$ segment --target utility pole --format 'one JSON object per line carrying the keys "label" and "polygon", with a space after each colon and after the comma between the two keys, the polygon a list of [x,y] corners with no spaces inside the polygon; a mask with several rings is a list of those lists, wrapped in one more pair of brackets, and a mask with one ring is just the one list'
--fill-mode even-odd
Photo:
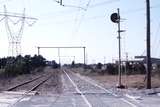
{"label": "utility pole", "polygon": [[150,0],[146,0],[146,9],[147,17],[146,15],[147,24],[146,22],[147,26],[146,36],[147,40],[146,42],[147,50],[147,59],[146,57],[147,61],[147,68],[146,71],[147,69],[146,74],[147,79],[146,83],[146,87],[147,89],[151,89],[151,66],[152,66],[151,62],[150,47]]}

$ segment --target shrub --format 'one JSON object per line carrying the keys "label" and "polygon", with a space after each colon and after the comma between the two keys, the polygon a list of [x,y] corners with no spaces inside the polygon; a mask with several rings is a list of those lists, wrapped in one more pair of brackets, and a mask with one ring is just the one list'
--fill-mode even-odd
{"label": "shrub", "polygon": [[102,69],[103,64],[102,63],[98,63],[96,66],[97,69]]}
{"label": "shrub", "polygon": [[57,61],[53,60],[52,63],[52,68],[54,68],[55,69],[60,67],[60,65],[55,62]]}
{"label": "shrub", "polygon": [[113,75],[118,74],[118,65],[116,64],[107,64],[107,68],[106,69],[108,74],[112,74]]}
{"label": "shrub", "polygon": [[19,75],[23,74],[27,74],[31,72],[31,70],[35,70],[33,69],[40,67],[44,67],[46,64],[45,58],[43,58],[43,57],[39,55],[40,56],[35,55],[32,57],[29,55],[25,55],[27,56],[23,57],[20,55],[16,57],[9,57],[0,59],[1,61],[0,66],[4,67],[5,71],[4,74],[6,77],[10,77]]}

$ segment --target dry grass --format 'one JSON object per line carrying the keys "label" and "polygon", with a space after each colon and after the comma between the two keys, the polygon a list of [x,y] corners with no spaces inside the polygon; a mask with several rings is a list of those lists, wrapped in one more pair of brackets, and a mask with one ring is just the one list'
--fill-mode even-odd
{"label": "dry grass", "polygon": [[[117,85],[118,81],[118,77],[117,75],[113,75],[103,74],[105,75],[100,74],[95,71],[96,72],[85,70],[85,71],[81,69],[74,69],[75,72],[76,70],[76,72],[81,74],[82,75],[88,76],[93,79],[99,81],[101,83],[105,84],[105,85],[110,87],[111,86],[115,87]],[[135,74],[137,75],[122,75],[122,84],[129,88],[134,88],[141,89],[145,88],[146,81],[145,80],[145,75],[139,74]],[[152,74],[151,83],[152,83],[152,87],[155,88],[160,88],[160,76],[159,76],[156,74]]]}
{"label": "dry grass", "polygon": [[[123,85],[127,86],[129,88],[136,88],[141,89],[145,88],[146,81],[145,80],[145,75],[130,75],[126,76],[122,76],[122,81]],[[92,78],[99,81],[100,82],[107,85],[108,84],[112,84],[110,85],[115,86],[118,82],[118,76],[112,75],[99,75],[93,76],[94,75],[90,76]],[[158,77],[152,76],[152,87],[155,88],[159,88],[160,86],[160,79]]]}

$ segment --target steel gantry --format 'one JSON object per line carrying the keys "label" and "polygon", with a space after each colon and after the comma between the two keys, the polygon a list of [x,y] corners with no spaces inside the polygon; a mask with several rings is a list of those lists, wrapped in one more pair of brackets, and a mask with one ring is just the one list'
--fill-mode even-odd
{"label": "steel gantry", "polygon": [[84,65],[86,65],[86,47],[84,46],[71,46],[69,47],[37,47],[38,51],[38,55],[40,55],[40,49],[43,48],[57,48],[58,50],[59,64],[61,64],[60,57],[60,49],[64,49],[67,48],[65,49],[69,48],[67,49],[78,48],[82,48],[83,50],[83,59],[84,63],[83,61]]}

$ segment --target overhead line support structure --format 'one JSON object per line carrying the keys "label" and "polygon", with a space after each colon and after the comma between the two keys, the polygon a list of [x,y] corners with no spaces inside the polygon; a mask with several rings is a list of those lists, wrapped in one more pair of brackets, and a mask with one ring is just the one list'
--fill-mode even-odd
{"label": "overhead line support structure", "polygon": [[61,48],[68,49],[66,48],[70,49],[68,48],[72,49],[70,48],[76,48],[74,49],[79,48],[83,48],[83,55],[84,63],[83,61],[84,65],[84,68],[86,64],[85,59],[86,61],[86,47],[84,46],[72,46],[74,47],[71,46],[69,47],[37,47],[38,51],[38,55],[40,55],[40,48],[57,48],[58,50],[59,64],[61,64],[60,57],[60,50]]}

